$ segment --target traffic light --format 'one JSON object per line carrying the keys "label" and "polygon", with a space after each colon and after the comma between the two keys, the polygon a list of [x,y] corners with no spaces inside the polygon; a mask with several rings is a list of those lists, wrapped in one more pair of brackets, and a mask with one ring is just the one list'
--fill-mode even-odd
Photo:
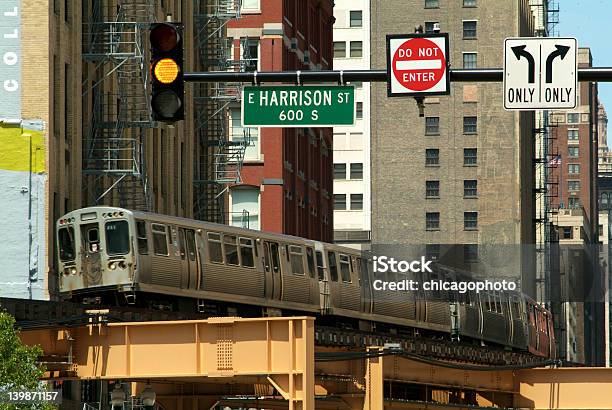
{"label": "traffic light", "polygon": [[174,22],[151,23],[150,40],[152,57],[150,67],[152,82],[152,89],[151,104],[154,121],[173,122],[184,119],[184,93],[183,70],[183,24]]}

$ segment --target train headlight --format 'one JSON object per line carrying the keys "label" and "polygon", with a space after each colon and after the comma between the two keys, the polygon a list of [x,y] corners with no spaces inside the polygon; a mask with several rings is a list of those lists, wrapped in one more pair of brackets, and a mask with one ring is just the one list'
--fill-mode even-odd
{"label": "train headlight", "polygon": [[115,262],[111,262],[108,264],[108,268],[111,270],[115,270],[117,266]]}
{"label": "train headlight", "polygon": [[74,275],[76,275],[77,271],[76,267],[73,267],[70,269],[70,273]]}
{"label": "train headlight", "polygon": [[63,273],[66,275],[70,274],[71,270],[71,269],[67,267],[67,268],[64,269]]}
{"label": "train headlight", "polygon": [[126,269],[127,265],[126,265],[125,261],[120,261],[118,264],[119,268],[122,269]]}

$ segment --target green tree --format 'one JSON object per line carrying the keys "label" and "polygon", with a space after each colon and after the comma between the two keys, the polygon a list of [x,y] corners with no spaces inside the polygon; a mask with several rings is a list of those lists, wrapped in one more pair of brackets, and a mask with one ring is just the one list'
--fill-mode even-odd
{"label": "green tree", "polygon": [[[7,391],[38,391],[46,389],[40,380],[44,373],[44,367],[40,366],[37,361],[43,350],[37,346],[27,346],[22,343],[19,337],[19,331],[15,329],[15,319],[6,312],[0,311],[0,397],[5,395]],[[51,406],[43,405],[21,404],[7,404],[5,400],[0,400],[0,410],[29,409],[34,408],[45,409],[53,408]]]}

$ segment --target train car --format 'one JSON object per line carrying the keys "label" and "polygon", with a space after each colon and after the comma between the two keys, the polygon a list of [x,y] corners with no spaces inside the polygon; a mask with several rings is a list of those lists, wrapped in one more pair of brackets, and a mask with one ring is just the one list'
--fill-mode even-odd
{"label": "train car", "polygon": [[[526,350],[545,357],[554,351],[554,338],[549,327],[550,314],[518,293],[472,293],[455,302],[445,291],[400,292],[374,289],[374,280],[399,281],[409,277],[400,273],[373,273],[368,262],[354,249],[295,237],[113,207],[98,206],[76,210],[60,218],[57,224],[60,293],[77,300],[92,297],[105,302],[113,301],[161,308],[195,308],[223,315],[220,307],[249,307],[256,315],[277,315],[296,312],[312,314],[352,326],[408,328],[434,332],[439,335],[457,334],[463,338]],[[449,269],[437,269],[430,279],[459,280],[461,274]]]}

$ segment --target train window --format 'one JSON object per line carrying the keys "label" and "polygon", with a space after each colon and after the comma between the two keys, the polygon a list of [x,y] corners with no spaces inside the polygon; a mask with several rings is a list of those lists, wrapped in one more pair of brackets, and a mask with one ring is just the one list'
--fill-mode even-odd
{"label": "train window", "polygon": [[128,222],[124,220],[120,221],[110,221],[105,224],[106,244],[108,255],[124,255],[130,252],[130,238]]}
{"label": "train window", "polygon": [[153,242],[153,249],[155,255],[164,256],[168,256],[167,230],[165,225],[156,224],[152,224]]}
{"label": "train window", "polygon": [[219,233],[207,232],[208,243],[208,247],[209,255],[210,262],[219,263],[223,263],[223,259],[221,239],[221,235]]}
{"label": "train window", "polygon": [[515,296],[514,295],[511,299],[511,308],[513,319],[514,320],[520,320],[522,319],[521,315],[520,304],[520,300]]}
{"label": "train window", "polygon": [[59,255],[61,261],[71,261],[75,259],[75,252],[74,229],[71,227],[65,227],[59,229],[58,233],[59,239]]}
{"label": "train window", "polygon": [[248,238],[239,238],[240,249],[242,265],[244,267],[251,267],[251,268],[255,266],[254,261],[254,243],[252,239]]}
{"label": "train window", "polygon": [[302,250],[301,246],[295,246],[291,245],[293,246],[288,246],[289,250],[289,254],[292,271],[295,274],[304,275],[304,266],[303,259]]}
{"label": "train window", "polygon": [[179,229],[179,242],[180,256],[182,260],[185,260],[186,256],[186,251],[185,236],[184,229],[180,228]]}
{"label": "train window", "polygon": [[494,291],[493,295],[494,305],[494,309],[496,313],[500,313],[502,312],[501,303],[501,298],[498,292],[496,291]]}
{"label": "train window", "polygon": [[195,232],[192,230],[186,230],[186,237],[187,247],[189,258],[191,261],[195,261],[196,259],[195,235]]}
{"label": "train window", "polygon": [[309,275],[312,278],[316,277],[315,276],[314,257],[313,253],[313,249],[307,246],[306,251],[307,260]]}
{"label": "train window", "polygon": [[316,251],[317,272],[319,281],[320,280],[324,280],[325,278],[325,270],[324,265],[322,252],[320,251]]}
{"label": "train window", "polygon": [[140,254],[148,254],[148,246],[146,226],[146,221],[136,221],[138,249]]}
{"label": "train window", "polygon": [[235,236],[228,235],[224,235],[224,244],[226,263],[229,265],[239,265],[239,261],[237,244]]}
{"label": "train window", "polygon": [[335,253],[336,252],[328,251],[328,263],[330,271],[331,280],[335,282],[338,282],[338,274],[337,263]]}
{"label": "train window", "polygon": [[350,268],[350,260],[348,256],[340,254],[339,256],[340,262],[340,270],[342,281],[345,282],[350,283],[351,281]]}
{"label": "train window", "polygon": [[271,255],[272,267],[274,273],[281,273],[280,257],[279,255],[280,249],[278,244],[276,243],[270,243],[270,251]]}
{"label": "train window", "polygon": [[484,297],[485,302],[485,306],[486,310],[492,312],[494,309],[494,303],[492,299],[492,297],[489,293],[485,293],[487,294]]}

